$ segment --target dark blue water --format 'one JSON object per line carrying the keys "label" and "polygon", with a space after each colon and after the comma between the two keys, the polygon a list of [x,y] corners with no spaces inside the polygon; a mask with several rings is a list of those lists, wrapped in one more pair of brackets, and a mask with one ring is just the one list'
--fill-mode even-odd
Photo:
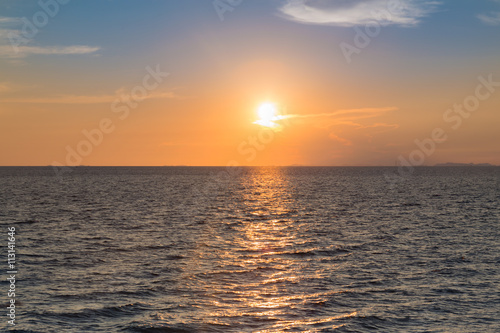
{"label": "dark blue water", "polygon": [[7,226],[16,226],[18,265],[16,292],[16,326],[7,325],[7,301],[6,260],[2,259],[1,302],[4,306],[0,329],[21,332],[432,332],[500,332],[499,167],[468,167],[416,168],[414,173],[392,188],[384,176],[392,168],[248,168],[225,173],[225,168],[104,168],[80,167],[61,177],[55,177],[52,168],[0,168],[0,209],[2,257],[6,259]]}

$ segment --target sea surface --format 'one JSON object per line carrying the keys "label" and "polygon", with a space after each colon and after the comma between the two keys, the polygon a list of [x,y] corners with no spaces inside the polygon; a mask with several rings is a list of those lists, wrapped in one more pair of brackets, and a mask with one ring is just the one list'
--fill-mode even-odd
{"label": "sea surface", "polygon": [[[372,167],[275,167],[238,169],[185,167],[77,167],[57,177],[51,167],[2,167],[0,171],[0,243],[2,247],[0,299],[2,305],[0,327],[1,332],[236,332],[500,332],[500,308],[499,167],[418,167],[391,185],[386,175],[397,172],[396,168]],[[16,227],[16,326],[7,324],[7,226]]]}

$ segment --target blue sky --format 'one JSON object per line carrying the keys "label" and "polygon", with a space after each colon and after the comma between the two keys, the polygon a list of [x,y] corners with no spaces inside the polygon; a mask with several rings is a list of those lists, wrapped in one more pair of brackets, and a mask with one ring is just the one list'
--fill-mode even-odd
{"label": "blue sky", "polygon": [[[58,14],[47,23],[27,45],[40,48],[70,48],[74,46],[84,46],[80,52],[89,57],[102,57],[93,63],[98,66],[129,65],[139,62],[159,60],[182,71],[197,67],[203,67],[205,52],[223,52],[210,50],[209,43],[220,44],[227,49],[242,39],[247,39],[249,44],[266,47],[265,41],[274,44],[293,39],[296,34],[317,39],[322,51],[330,52],[333,57],[341,55],[338,45],[340,41],[353,39],[353,25],[363,26],[364,11],[351,10],[350,22],[338,23],[334,21],[337,8],[341,15],[346,4],[354,2],[371,4],[375,9],[380,1],[274,1],[244,0],[231,11],[224,12],[224,22],[220,21],[212,1],[189,0],[177,1],[146,0],[142,1],[124,0],[73,0],[61,6]],[[382,33],[373,44],[403,52],[409,50],[416,55],[458,58],[481,56],[499,51],[498,35],[500,30],[500,19],[495,20],[500,12],[500,2],[492,0],[461,0],[457,1],[408,1],[410,8],[403,18],[394,17],[394,22],[385,22]],[[30,19],[41,9],[36,1],[4,0],[0,6],[1,28],[15,30],[23,27],[16,21],[23,17]],[[23,62],[60,62],[62,57],[31,54],[25,56],[11,53],[4,33],[2,40],[3,58],[26,58]],[[63,63],[74,61],[83,66],[81,54],[63,59]],[[305,14],[304,6],[315,9],[314,14]],[[314,21],[322,13],[323,24]],[[189,52],[190,61],[186,61],[184,52]],[[10,64],[1,62],[2,68]],[[407,23],[397,23],[398,19]],[[60,50],[61,56],[66,52]]]}

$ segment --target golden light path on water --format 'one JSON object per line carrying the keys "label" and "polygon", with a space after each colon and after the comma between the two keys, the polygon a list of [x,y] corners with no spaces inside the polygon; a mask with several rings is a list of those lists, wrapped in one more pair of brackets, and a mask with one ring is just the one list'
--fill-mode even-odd
{"label": "golden light path on water", "polygon": [[208,209],[217,211],[218,220],[203,222],[203,237],[197,240],[197,247],[190,256],[193,260],[186,269],[184,278],[183,295],[191,314],[196,318],[182,319],[187,314],[179,314],[178,322],[202,322],[201,332],[219,326],[221,331],[258,332],[282,332],[299,329],[304,332],[316,332],[315,327],[333,328],[342,326],[341,319],[356,316],[356,312],[344,313],[324,313],[311,316],[306,312],[308,308],[321,307],[333,295],[344,292],[318,284],[333,266],[329,261],[322,270],[312,266],[314,259],[308,258],[308,253],[315,250],[308,236],[308,224],[293,218],[299,213],[292,197],[293,190],[280,169],[254,169],[231,188],[223,196],[238,193],[231,207],[217,207],[216,203]]}

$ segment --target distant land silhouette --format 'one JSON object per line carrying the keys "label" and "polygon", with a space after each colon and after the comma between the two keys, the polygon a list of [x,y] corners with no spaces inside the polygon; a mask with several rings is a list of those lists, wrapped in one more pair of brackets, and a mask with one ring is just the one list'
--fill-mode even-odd
{"label": "distant land silhouette", "polygon": [[437,166],[496,166],[489,163],[477,163],[479,164],[471,163],[456,163],[449,162],[445,163],[442,163],[434,165]]}

